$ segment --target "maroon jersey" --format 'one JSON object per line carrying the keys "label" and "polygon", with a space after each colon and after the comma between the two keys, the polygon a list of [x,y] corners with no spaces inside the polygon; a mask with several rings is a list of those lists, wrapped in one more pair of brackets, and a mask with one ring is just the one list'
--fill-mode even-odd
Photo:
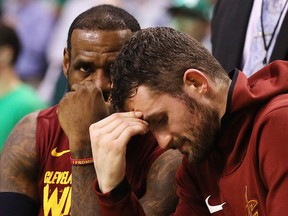
{"label": "maroon jersey", "polygon": [[[248,79],[243,73],[237,70],[230,74],[232,81],[228,96],[226,112],[221,121],[221,130],[211,152],[204,162],[197,164],[188,163],[186,155],[177,173],[176,179],[178,187],[177,193],[180,199],[174,216],[204,216],[208,215],[243,216],[267,215],[272,216],[287,215],[288,209],[288,165],[287,161],[288,147],[288,62],[276,61],[256,73]],[[108,193],[105,197],[98,193],[102,210],[105,215],[121,216],[120,208],[127,216],[140,216],[145,215],[138,201],[129,190],[125,190],[126,196],[112,193]],[[117,201],[116,197],[124,197]],[[123,183],[117,187],[123,187]]]}
{"label": "maroon jersey", "polygon": [[287,215],[288,209],[288,165],[287,161],[288,147],[288,62],[276,61],[247,79],[243,73],[236,71],[232,74],[232,85],[229,93],[227,110],[222,120],[222,130],[209,157],[203,163],[196,165],[190,164],[184,157],[182,165],[177,174],[178,192],[180,200],[175,216],[185,215],[189,216],[204,215],[224,216],[253,215],[270,216]]}
{"label": "maroon jersey", "polygon": [[[72,181],[69,143],[67,138],[60,126],[56,112],[57,106],[41,111],[38,116],[37,121],[36,143],[39,167],[39,179],[38,177],[39,194],[41,201],[41,207],[39,215],[49,216],[70,215],[71,213],[71,183]],[[127,146],[127,152],[126,156],[127,160],[126,177],[137,197],[141,198],[144,194],[146,190],[146,180],[149,169],[154,160],[164,152],[163,150],[159,148],[155,140],[151,134],[146,134],[148,135],[134,137]]]}
{"label": "maroon jersey", "polygon": [[68,139],[60,126],[56,112],[57,106],[55,106],[39,112],[37,119],[36,144],[39,167],[38,185],[39,189],[39,196],[41,200],[41,207],[39,215],[70,215],[71,203],[71,184],[72,178],[71,173],[70,152]]}

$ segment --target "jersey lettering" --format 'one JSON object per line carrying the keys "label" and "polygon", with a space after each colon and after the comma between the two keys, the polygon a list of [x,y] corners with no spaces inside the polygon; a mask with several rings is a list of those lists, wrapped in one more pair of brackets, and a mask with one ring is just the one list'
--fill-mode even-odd
{"label": "jersey lettering", "polygon": [[69,174],[69,171],[59,172],[61,171],[46,171],[44,179],[44,183],[46,184],[43,191],[43,204],[44,216],[57,216],[62,215],[60,216],[70,215],[71,207],[71,197],[72,189],[71,185],[72,179],[72,174]]}

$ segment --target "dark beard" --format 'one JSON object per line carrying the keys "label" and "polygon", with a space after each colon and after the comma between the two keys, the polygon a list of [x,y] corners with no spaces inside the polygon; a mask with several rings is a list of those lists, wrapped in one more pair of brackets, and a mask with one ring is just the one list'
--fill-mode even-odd
{"label": "dark beard", "polygon": [[[194,150],[189,154],[187,156],[189,162],[198,163],[202,162],[210,152],[217,136],[220,130],[220,121],[217,110],[205,105],[200,104],[196,101],[192,99],[187,95],[185,93],[184,97],[184,101],[187,106],[188,110],[190,114],[191,122],[190,127],[186,128],[192,134],[193,140],[189,140],[188,138],[184,137],[181,138],[181,142],[190,142],[191,148]],[[193,119],[196,120],[195,124],[193,123]]]}

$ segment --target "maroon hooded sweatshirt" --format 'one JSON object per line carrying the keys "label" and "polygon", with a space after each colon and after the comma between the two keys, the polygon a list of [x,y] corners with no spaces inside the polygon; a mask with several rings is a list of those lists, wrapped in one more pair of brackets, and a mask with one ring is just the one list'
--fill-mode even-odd
{"label": "maroon hooded sweatshirt", "polygon": [[[282,61],[275,61],[248,78],[241,71],[235,70],[229,74],[232,80],[227,100],[226,112],[221,121],[221,131],[214,144],[212,151],[202,163],[196,164],[190,164],[185,156],[176,178],[180,200],[174,216],[200,216],[211,215],[218,216],[223,215],[234,216],[247,215],[276,216],[287,215],[288,209],[288,96],[288,62]],[[138,201],[129,188],[128,182],[124,179],[119,186],[109,193],[103,194],[97,192],[101,207],[104,216],[129,215],[138,216],[145,215]]]}

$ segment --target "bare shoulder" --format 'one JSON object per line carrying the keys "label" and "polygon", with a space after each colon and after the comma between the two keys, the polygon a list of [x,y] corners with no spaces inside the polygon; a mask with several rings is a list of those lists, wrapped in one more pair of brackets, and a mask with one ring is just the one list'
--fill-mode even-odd
{"label": "bare shoulder", "polygon": [[170,213],[174,211],[178,202],[178,198],[176,194],[176,188],[175,179],[178,168],[182,161],[183,155],[179,151],[175,150],[168,150],[165,152],[155,160],[150,169],[148,174],[146,195],[145,193],[144,197],[140,201],[145,211],[146,215],[170,215]]}
{"label": "bare shoulder", "polygon": [[36,141],[35,139],[37,123],[37,117],[39,112],[34,112],[26,116],[16,125],[11,133],[7,139],[2,150],[0,157],[0,192],[15,192],[25,194],[37,200],[37,189],[32,186],[37,184],[37,165],[36,161],[37,157],[36,152]]}

